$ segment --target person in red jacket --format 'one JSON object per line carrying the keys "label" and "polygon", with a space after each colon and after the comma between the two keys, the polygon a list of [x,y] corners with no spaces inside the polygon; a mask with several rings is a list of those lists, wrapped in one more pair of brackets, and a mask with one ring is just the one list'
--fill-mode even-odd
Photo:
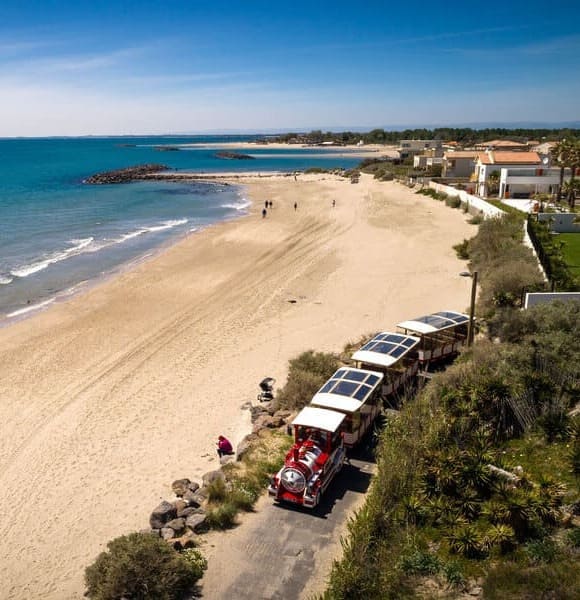
{"label": "person in red jacket", "polygon": [[233,455],[233,449],[232,445],[228,439],[221,435],[218,437],[217,448],[217,452],[220,458],[225,455]]}

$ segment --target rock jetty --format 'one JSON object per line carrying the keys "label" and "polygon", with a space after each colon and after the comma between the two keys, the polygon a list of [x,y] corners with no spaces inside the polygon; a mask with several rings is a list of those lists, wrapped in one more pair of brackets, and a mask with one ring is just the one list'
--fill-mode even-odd
{"label": "rock jetty", "polygon": [[83,183],[100,185],[107,184],[128,183],[137,180],[148,179],[153,174],[169,170],[170,167],[160,164],[144,164],[111,171],[94,174],[83,181]]}
{"label": "rock jetty", "polygon": [[225,151],[221,151],[214,154],[218,158],[228,159],[245,160],[252,160],[256,158],[250,155],[233,152]]}

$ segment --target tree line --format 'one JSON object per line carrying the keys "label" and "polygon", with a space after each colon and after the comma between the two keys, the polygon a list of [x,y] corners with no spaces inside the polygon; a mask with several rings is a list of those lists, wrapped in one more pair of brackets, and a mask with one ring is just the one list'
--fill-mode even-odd
{"label": "tree line", "polygon": [[433,129],[421,128],[392,131],[377,128],[365,133],[348,131],[338,132],[315,130],[305,133],[294,132],[282,134],[276,137],[275,141],[286,143],[296,139],[315,144],[325,142],[333,142],[341,144],[354,144],[361,140],[365,143],[394,144],[403,139],[430,139],[453,140],[463,145],[470,145],[484,142],[488,140],[507,138],[514,141],[528,142],[528,140],[551,141],[580,137],[580,129],[566,128],[551,129],[525,128],[487,128],[483,129],[442,127]]}

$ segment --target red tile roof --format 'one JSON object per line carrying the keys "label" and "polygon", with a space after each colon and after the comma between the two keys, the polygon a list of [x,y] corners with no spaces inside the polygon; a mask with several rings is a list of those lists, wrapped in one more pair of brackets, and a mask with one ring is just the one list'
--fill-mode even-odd
{"label": "red tile roof", "polygon": [[541,164],[541,159],[537,152],[501,151],[497,152],[493,151],[487,151],[489,152],[479,154],[478,157],[482,164],[487,164],[491,165],[496,164]]}

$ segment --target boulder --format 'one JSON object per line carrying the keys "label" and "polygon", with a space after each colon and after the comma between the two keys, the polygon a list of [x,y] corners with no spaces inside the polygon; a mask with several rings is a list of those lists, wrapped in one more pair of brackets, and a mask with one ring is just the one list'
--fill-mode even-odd
{"label": "boulder", "polygon": [[232,455],[225,455],[221,457],[220,456],[219,462],[220,460],[220,465],[224,465],[235,461],[235,457],[232,453]]}
{"label": "boulder", "polygon": [[187,507],[192,507],[196,508],[200,506],[204,499],[205,498],[201,498],[198,492],[193,492],[189,491],[183,496],[183,500],[187,503]]}
{"label": "boulder", "polygon": [[196,482],[192,482],[190,481],[188,485],[188,490],[192,492],[196,492],[200,487],[200,485]]}
{"label": "boulder", "polygon": [[187,517],[185,522],[187,527],[195,533],[199,533],[207,529],[206,521],[207,517],[205,514],[193,514]]}
{"label": "boulder", "polygon": [[258,436],[254,434],[246,435],[238,445],[236,451],[236,458],[238,461],[242,460],[244,456],[251,448],[254,441],[258,439]]}
{"label": "boulder", "polygon": [[176,518],[176,509],[174,505],[166,501],[162,501],[153,511],[150,517],[150,525],[152,529],[159,529],[163,527],[169,521]]}
{"label": "boulder", "polygon": [[198,507],[187,507],[182,510],[178,512],[178,517],[182,518],[186,518],[192,514],[198,514],[200,510],[201,511],[204,512],[202,508]]}
{"label": "boulder", "polygon": [[276,428],[280,427],[284,425],[284,420],[281,418],[268,415],[260,415],[256,420],[253,425],[253,431],[256,432],[261,429],[268,428]]}
{"label": "boulder", "polygon": [[292,415],[292,411],[283,409],[276,411],[273,416],[281,418],[285,421]]}
{"label": "boulder", "polygon": [[170,545],[176,550],[179,551],[188,548],[197,546],[196,540],[196,536],[191,530],[186,530],[183,536],[175,538],[169,540]]}
{"label": "boulder", "polygon": [[268,413],[267,407],[263,405],[258,405],[260,406],[252,406],[250,410],[252,423],[254,423],[256,419],[257,419],[261,416],[269,414]]}
{"label": "boulder", "polygon": [[181,511],[189,506],[188,502],[182,498],[179,499],[173,502],[173,504],[176,510],[176,514],[178,518],[181,516],[180,513]]}
{"label": "boulder", "polygon": [[168,527],[163,527],[161,530],[161,535],[162,539],[166,540],[170,540],[177,536],[174,530]]}
{"label": "boulder", "polygon": [[203,486],[206,487],[210,485],[211,483],[220,479],[225,481],[225,477],[224,473],[220,470],[214,470],[207,473],[203,475],[202,482],[203,480]]}
{"label": "boulder", "polygon": [[166,524],[166,527],[169,528],[173,529],[176,533],[180,533],[185,527],[185,518],[177,518],[170,521]]}
{"label": "boulder", "polygon": [[189,488],[188,487],[191,482],[189,479],[188,478],[176,480],[172,483],[172,489],[177,497],[182,497]]}

